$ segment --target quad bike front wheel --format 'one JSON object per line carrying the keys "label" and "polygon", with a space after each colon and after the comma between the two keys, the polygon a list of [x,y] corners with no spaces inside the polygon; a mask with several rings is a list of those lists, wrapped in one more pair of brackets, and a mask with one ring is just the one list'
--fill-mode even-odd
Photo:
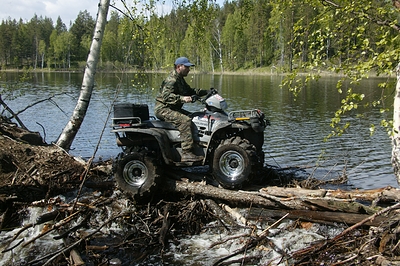
{"label": "quad bike front wheel", "polygon": [[222,187],[232,189],[241,187],[243,183],[249,180],[253,170],[254,166],[257,162],[256,150],[255,146],[251,144],[246,140],[238,136],[222,141],[215,151],[212,166],[212,172],[215,179]]}
{"label": "quad bike front wheel", "polygon": [[118,185],[123,191],[129,194],[137,200],[142,199],[151,195],[154,191],[159,178],[158,167],[155,163],[154,159],[142,153],[136,152],[135,152],[121,156],[120,157],[117,162],[115,172],[115,178]]}

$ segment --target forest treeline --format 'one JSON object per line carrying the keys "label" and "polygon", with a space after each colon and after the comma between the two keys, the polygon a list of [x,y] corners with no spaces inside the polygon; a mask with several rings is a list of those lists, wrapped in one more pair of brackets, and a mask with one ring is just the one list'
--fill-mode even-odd
{"label": "forest treeline", "polygon": [[[210,0],[199,0],[175,5],[170,13],[163,15],[157,14],[157,2],[151,2],[142,9],[134,7],[130,10],[122,10],[111,9],[102,44],[99,69],[146,69],[157,70],[171,66],[177,56],[188,56],[196,65],[196,69],[204,72],[223,71],[233,71],[267,67],[290,71],[306,62],[319,61],[318,67],[322,68],[340,64],[345,61],[368,61],[375,55],[372,51],[376,49],[386,49],[380,43],[384,32],[386,38],[395,40],[386,44],[388,50],[391,46],[398,45],[395,37],[399,34],[395,29],[383,32],[380,27],[379,19],[387,20],[393,9],[392,1],[363,1],[367,6],[354,6],[354,13],[347,12],[347,21],[341,20],[340,8],[327,1],[309,0],[300,1],[264,0],[247,0],[227,1],[221,6]],[[19,20],[11,18],[2,21],[0,27],[0,65],[2,69],[24,67],[54,69],[71,69],[82,68],[85,63],[93,34],[95,19],[86,11],[81,11],[68,28],[59,16],[55,24],[51,18],[36,15],[28,21]],[[387,21],[392,24],[397,21]],[[369,12],[374,15],[368,17]]]}

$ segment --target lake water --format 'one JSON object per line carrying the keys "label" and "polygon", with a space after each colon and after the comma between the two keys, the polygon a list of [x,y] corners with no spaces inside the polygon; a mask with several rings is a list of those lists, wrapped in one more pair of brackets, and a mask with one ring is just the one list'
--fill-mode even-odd
{"label": "lake water", "polygon": [[[215,87],[228,103],[228,111],[257,108],[262,110],[272,123],[265,133],[265,164],[278,167],[300,167],[305,169],[315,177],[320,179],[336,177],[343,172],[347,174],[350,184],[356,188],[370,189],[388,186],[398,187],[391,165],[391,143],[386,131],[378,126],[382,118],[391,119],[392,113],[388,112],[384,118],[379,112],[379,108],[362,108],[363,118],[350,117],[344,118],[352,123],[348,131],[341,137],[332,138],[327,142],[322,141],[331,132],[330,121],[340,104],[341,99],[336,90],[337,77],[324,77],[312,84],[295,97],[287,90],[279,87],[283,77],[276,75],[228,75],[190,74],[186,79],[193,87],[208,88]],[[29,108],[18,116],[30,130],[40,132],[48,143],[55,141],[68,121],[79,96],[83,73],[32,73],[25,79],[15,84],[20,79],[21,73],[6,73],[0,75],[0,86],[4,88],[19,87],[12,95],[3,92],[2,98],[15,113],[31,104],[51,97],[51,101],[47,101]],[[114,158],[121,150],[116,146],[115,137],[111,132],[110,121],[108,117],[113,101],[122,102],[145,103],[149,105],[150,114],[153,115],[154,100],[161,82],[167,74],[111,74],[97,73],[96,83],[89,109],[83,124],[72,146],[71,154],[85,158],[90,158],[99,142],[96,159],[105,159]],[[383,91],[377,87],[384,79],[371,78],[357,88],[366,95],[366,100],[376,99],[382,95],[387,96],[386,107],[392,109],[393,90]],[[200,103],[186,104],[185,108],[190,111],[196,111],[202,108]],[[370,136],[370,124],[378,125],[375,134]],[[99,143],[103,128],[104,133]]]}

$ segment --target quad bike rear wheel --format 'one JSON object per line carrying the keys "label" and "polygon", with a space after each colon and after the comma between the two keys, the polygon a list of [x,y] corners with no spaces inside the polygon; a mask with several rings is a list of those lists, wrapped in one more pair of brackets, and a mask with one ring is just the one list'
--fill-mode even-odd
{"label": "quad bike rear wheel", "polygon": [[239,188],[247,181],[248,181],[257,162],[256,149],[249,141],[238,136],[222,141],[216,149],[214,155],[212,166],[212,172],[215,179],[222,187],[231,189],[235,188]]}
{"label": "quad bike rear wheel", "polygon": [[135,152],[121,156],[120,155],[116,165],[115,174],[115,178],[118,185],[122,190],[130,195],[137,200],[146,198],[152,195],[155,189],[157,183],[159,179],[159,170],[157,165],[154,159],[142,153]]}

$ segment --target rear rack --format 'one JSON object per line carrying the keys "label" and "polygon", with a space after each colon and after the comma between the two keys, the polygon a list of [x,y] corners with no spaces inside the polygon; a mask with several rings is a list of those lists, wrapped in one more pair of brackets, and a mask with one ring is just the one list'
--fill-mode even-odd
{"label": "rear rack", "polygon": [[119,117],[115,118],[112,118],[112,127],[115,128],[119,128],[130,127],[139,126],[143,123],[142,122],[140,117]]}
{"label": "rear rack", "polygon": [[114,118],[112,118],[112,127],[115,128],[136,127],[143,126],[142,121],[149,120],[149,109],[147,104],[120,103],[114,103]]}

